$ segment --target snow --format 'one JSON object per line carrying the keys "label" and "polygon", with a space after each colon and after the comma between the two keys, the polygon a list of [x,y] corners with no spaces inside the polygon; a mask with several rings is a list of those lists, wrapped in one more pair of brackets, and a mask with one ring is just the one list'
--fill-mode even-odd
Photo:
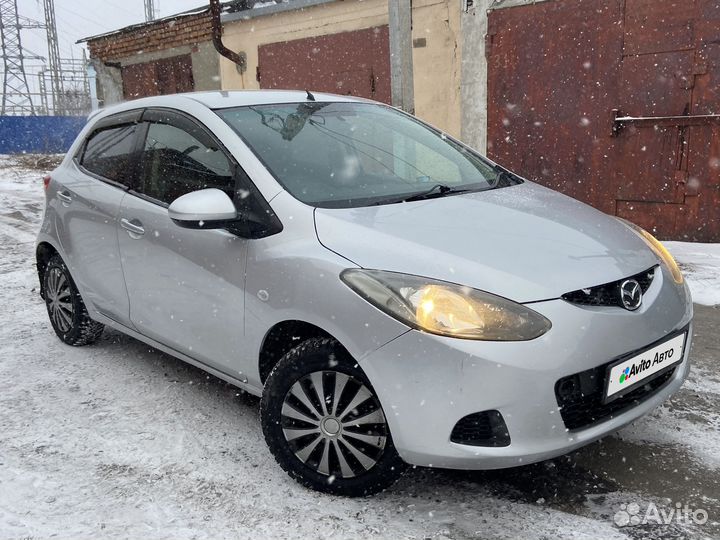
{"label": "snow", "polygon": [[[257,1],[253,4],[252,9],[257,9],[275,6],[279,3],[274,0],[269,0],[267,1]],[[282,3],[287,3],[288,0],[283,0]]]}
{"label": "snow", "polygon": [[[612,468],[620,454],[630,457],[636,448],[656,448],[665,459],[681,458],[670,469],[688,467],[707,478],[717,478],[718,410],[720,380],[710,355],[694,368],[687,386],[668,404],[620,433],[570,456],[542,464],[494,473],[413,469],[390,491],[369,499],[347,499],[310,492],[292,481],[274,462],[265,445],[259,423],[258,400],[201,371],[109,329],[97,345],[78,348],[65,346],[54,336],[38,293],[33,258],[34,238],[43,210],[42,172],[18,165],[15,159],[0,157],[0,363],[0,538],[140,538],[151,539],[178,538],[343,538],[442,539],[446,538],[531,539],[551,538],[608,539],[635,537],[642,531],[616,527],[612,517],[622,503],[654,500],[670,492],[661,475],[654,476],[654,464],[635,468],[643,483],[631,483],[623,473],[613,480]],[[692,288],[702,281],[707,292],[717,294],[720,251],[716,247],[668,243],[685,268]],[[662,538],[665,528],[651,530],[652,538]],[[682,529],[679,533],[698,534],[696,529]],[[711,485],[704,493],[718,492]]]}
{"label": "snow", "polygon": [[[614,119],[619,122],[644,121],[650,121],[659,122],[665,120],[675,121],[680,120],[687,120],[689,116],[658,116],[646,117],[622,116]],[[692,120],[713,120],[720,117],[718,114],[701,114],[699,115],[693,115]]]}
{"label": "snow", "polygon": [[684,274],[690,288],[694,302],[705,305],[720,305],[720,244],[697,243],[669,241],[663,243],[675,258]]}
{"label": "snow", "polygon": [[[695,409],[679,409],[664,405],[657,409],[648,417],[652,422],[645,421],[634,424],[626,428],[622,433],[623,440],[641,443],[658,442],[684,448],[687,456],[694,460],[702,461],[714,470],[720,468],[720,439],[717,435],[720,431],[720,415],[704,411],[702,423],[688,422],[688,415],[698,413]],[[662,424],[665,429],[657,431],[657,424]],[[712,397],[717,400],[720,396],[715,392]]]}

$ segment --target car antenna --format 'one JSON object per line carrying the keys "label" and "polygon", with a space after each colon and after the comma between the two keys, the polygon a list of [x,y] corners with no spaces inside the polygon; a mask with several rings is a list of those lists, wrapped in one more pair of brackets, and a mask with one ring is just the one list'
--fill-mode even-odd
{"label": "car antenna", "polygon": [[316,101],[316,100],[313,94],[308,90],[306,90],[307,96],[307,100],[312,101]]}

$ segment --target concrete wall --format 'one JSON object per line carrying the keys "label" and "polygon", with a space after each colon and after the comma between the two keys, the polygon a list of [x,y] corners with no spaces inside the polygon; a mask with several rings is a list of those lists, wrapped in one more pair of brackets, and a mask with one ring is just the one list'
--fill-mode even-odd
{"label": "concrete wall", "polygon": [[462,54],[460,105],[461,140],[485,154],[487,147],[487,79],[486,36],[488,32],[488,11],[494,9],[501,9],[552,0],[474,0],[472,7],[460,13],[460,23],[462,39]]}
{"label": "concrete wall", "polygon": [[461,139],[474,148],[484,153],[487,145],[487,63],[485,53],[485,41],[488,20],[487,11],[493,0],[476,0],[473,7],[460,14],[463,52],[461,66]]}
{"label": "concrete wall", "polygon": [[[416,45],[413,50],[414,89],[415,93],[415,112],[417,116],[457,137],[461,136],[461,104],[460,95],[462,47],[460,33],[460,0],[414,0],[412,18],[413,27],[412,36]],[[417,47],[418,39],[426,39],[426,47]]]}
{"label": "concrete wall", "polygon": [[220,64],[220,56],[215,49],[212,42],[205,42],[197,45],[191,53],[192,59],[193,74],[196,91],[217,90],[221,89]]}
{"label": "concrete wall", "polygon": [[[223,58],[219,61],[222,89],[258,89],[259,85],[255,78],[259,45],[355,30],[388,24],[388,0],[346,0],[312,6],[299,10],[277,12],[256,16],[251,11],[238,20],[225,22],[223,40],[230,49],[247,54],[247,72],[240,74],[233,63]],[[459,0],[414,0],[413,5],[413,40],[425,39],[425,47],[417,46],[413,51],[415,103],[417,116],[454,135],[460,135],[460,87]]]}
{"label": "concrete wall", "polygon": [[107,106],[122,102],[124,98],[123,93],[123,84],[122,80],[121,69],[115,65],[109,65],[96,58],[91,58],[91,62],[96,71],[97,91],[100,106]]}

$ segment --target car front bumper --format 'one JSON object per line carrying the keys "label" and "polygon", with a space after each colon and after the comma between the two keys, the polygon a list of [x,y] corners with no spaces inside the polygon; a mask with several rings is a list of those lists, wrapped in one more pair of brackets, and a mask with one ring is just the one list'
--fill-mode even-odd
{"label": "car front bumper", "polygon": [[[564,454],[613,432],[652,410],[680,388],[689,370],[689,356],[692,334],[692,305],[686,285],[677,286],[664,268],[656,276],[639,310],[632,312],[613,307],[587,307],[575,305],[560,299],[535,303],[530,306],[553,322],[551,330],[539,338],[525,342],[485,342],[448,338],[411,330],[362,359],[360,363],[373,385],[383,406],[396,448],[404,460],[414,465],[462,469],[496,469],[532,463]],[[615,359],[669,337],[685,327],[688,333],[681,361],[665,383],[635,403],[596,423],[572,431],[565,426],[556,394],[556,383],[564,377],[610,363]],[[501,413],[510,436],[510,445],[498,447],[458,444],[450,440],[453,427],[466,415],[494,409]]]}

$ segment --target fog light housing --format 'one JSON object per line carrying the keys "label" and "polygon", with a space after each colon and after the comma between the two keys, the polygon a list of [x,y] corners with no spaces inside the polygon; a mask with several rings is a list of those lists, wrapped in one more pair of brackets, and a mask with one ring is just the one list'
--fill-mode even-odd
{"label": "fog light housing", "polygon": [[452,431],[450,439],[454,443],[472,446],[495,447],[504,447],[510,445],[510,436],[504,420],[500,412],[496,410],[488,410],[467,415],[457,422]]}

